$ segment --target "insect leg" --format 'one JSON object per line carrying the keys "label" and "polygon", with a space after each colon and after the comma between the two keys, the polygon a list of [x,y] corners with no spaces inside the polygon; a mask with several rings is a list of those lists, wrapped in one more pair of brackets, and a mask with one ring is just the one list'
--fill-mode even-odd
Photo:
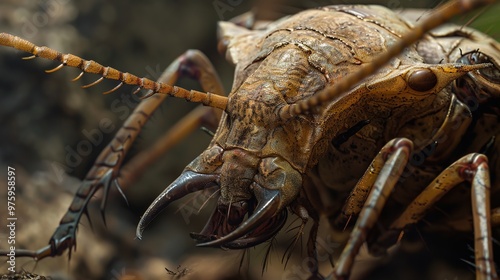
{"label": "insect leg", "polygon": [[[188,135],[201,126],[216,127],[221,115],[221,111],[210,107],[199,106],[180,120],[157,140],[153,146],[135,156],[121,169],[118,179],[119,184],[124,188],[131,185],[141,177],[145,170],[175,145],[182,141]],[[203,91],[224,94],[224,89],[215,69],[207,57],[201,52],[197,50],[188,50],[184,55],[183,67],[181,67],[182,74],[199,81]]]}
{"label": "insect leg", "polygon": [[404,138],[399,138],[391,141],[384,146],[375,158],[363,177],[362,181],[368,184],[373,181],[373,186],[368,186],[367,190],[369,192],[358,219],[350,235],[350,237],[330,277],[334,279],[348,279],[355,258],[361,246],[365,241],[368,233],[375,224],[386,201],[407,163],[413,147],[413,143],[409,140]]}
{"label": "insect leg", "polygon": [[[418,222],[432,206],[450,190],[464,181],[468,181],[472,186],[471,190],[475,243],[476,279],[498,279],[494,266],[492,252],[492,244],[490,202],[490,179],[487,156],[475,153],[464,156],[452,164],[433,180],[411,204],[406,209],[391,226],[388,234],[399,234],[405,226]],[[500,215],[496,208],[494,216],[497,221]]]}
{"label": "insect leg", "polygon": [[309,268],[311,275],[308,279],[308,280],[312,280],[323,279],[323,278],[319,273],[318,262],[316,242],[318,232],[319,224],[319,217],[315,218],[314,220],[313,218],[313,225],[309,233],[307,245],[307,252],[311,262]]}
{"label": "insect leg", "polygon": [[320,217],[318,213],[311,204],[309,200],[306,198],[307,196],[303,191],[298,199],[291,205],[291,209],[293,213],[297,215],[302,221],[298,232],[289,248],[287,248],[288,254],[285,251],[282,261],[284,261],[286,255],[287,257],[285,264],[285,267],[291,255],[291,252],[296,244],[303,233],[304,228],[309,219],[312,218],[313,224],[308,234],[307,247],[308,264],[307,265],[308,269],[311,274],[308,280],[313,280],[324,279],[322,275],[319,272],[318,262],[317,239]]}
{"label": "insect leg", "polygon": [[[114,182],[119,189],[119,182],[117,182],[121,165],[127,153],[144,125],[166,97],[168,95],[155,94],[144,100],[138,105],[111,141],[103,150],[81,184],[68,210],[61,220],[60,224],[51,238],[48,246],[36,251],[20,250],[16,255],[20,257],[25,256],[32,257],[38,260],[50,256],[61,255],[67,248],[71,256],[71,249],[76,246],[76,231],[80,220],[83,214],[87,214],[87,206],[90,200],[99,188],[104,187],[104,193],[101,205],[101,211],[104,218],[104,210],[108,192]],[[190,70],[193,73],[199,71],[199,77],[202,84],[207,87],[220,87],[220,83],[217,78],[211,82],[204,81],[204,78],[210,77],[217,77],[214,70],[211,74],[205,73],[212,71],[213,67],[203,68],[203,64],[199,58],[201,53],[194,51],[188,51],[173,62],[164,72],[159,79],[160,82],[172,84],[176,82],[180,75],[186,75],[188,72],[185,67],[190,65],[199,67],[195,67]],[[0,251],[0,255],[7,255],[8,251]]]}
{"label": "insect leg", "polygon": [[347,199],[344,205],[340,215],[333,221],[332,226],[338,229],[345,229],[352,217],[358,216],[361,211],[374,184],[378,176],[385,164],[384,160],[373,160],[368,169],[360,179],[352,190]]}

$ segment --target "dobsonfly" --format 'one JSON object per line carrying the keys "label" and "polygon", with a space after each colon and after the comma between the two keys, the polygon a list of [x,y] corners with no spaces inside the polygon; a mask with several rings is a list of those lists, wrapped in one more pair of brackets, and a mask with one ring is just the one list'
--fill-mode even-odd
{"label": "dobsonfly", "polygon": [[[235,80],[229,98],[215,94],[223,91],[209,62],[199,52],[189,51],[172,63],[158,84],[72,55],[65,55],[4,33],[0,34],[0,43],[46,58],[62,62],[53,72],[66,65],[80,68],[83,73],[95,73],[107,78],[122,81],[113,91],[125,83],[152,90],[99,157],[87,176],[48,246],[37,251],[18,251],[18,256],[30,256],[40,259],[61,254],[76,245],[76,228],[90,198],[100,187],[104,187],[104,203],[111,184],[126,185],[130,176],[144,165],[143,157],[131,161],[129,173],[120,173],[121,163],[142,126],[165,97],[170,95],[224,110],[213,141],[151,205],[139,222],[136,236],[140,238],[146,225],[167,205],[189,193],[213,187],[218,197],[218,204],[205,228],[198,234],[191,234],[200,246],[239,249],[251,247],[270,239],[282,228],[290,211],[302,220],[297,237],[301,235],[308,220],[314,220],[308,239],[308,256],[313,260],[310,269],[312,279],[321,278],[316,261],[316,238],[320,215],[327,215],[334,228],[347,226],[352,218],[357,218],[346,246],[329,278],[348,279],[356,254],[366,240],[372,249],[384,250],[400,238],[406,226],[416,223],[443,193],[465,181],[470,182],[474,223],[477,279],[497,279],[492,254],[491,223],[498,223],[498,213],[494,212],[490,221],[488,155],[496,169],[497,147],[495,137],[498,132],[490,127],[498,118],[498,109],[494,104],[499,95],[498,43],[485,37],[473,50],[457,38],[448,46],[450,36],[475,39],[468,29],[456,28],[427,37],[415,47],[409,47],[426,31],[441,24],[448,18],[479,3],[454,1],[444,6],[417,26],[411,26],[386,9],[360,6],[333,6],[307,11],[254,30],[231,23],[221,23],[220,48],[236,66]],[[181,72],[196,77],[207,93],[171,86]],[[387,198],[399,181],[390,199],[409,207],[396,213],[381,213]],[[204,108],[196,111],[184,121],[196,127],[206,114],[215,115],[213,110]],[[410,174],[404,172],[410,157],[424,154],[425,165],[416,165]],[[371,234],[373,226],[379,220],[388,227],[383,233]],[[484,133],[466,143],[461,138],[477,134],[476,127]],[[434,52],[422,53],[435,47],[448,57],[442,58]],[[407,189],[411,194],[400,194],[397,189]],[[154,149],[147,156],[158,156]],[[497,187],[496,179],[491,186]]]}

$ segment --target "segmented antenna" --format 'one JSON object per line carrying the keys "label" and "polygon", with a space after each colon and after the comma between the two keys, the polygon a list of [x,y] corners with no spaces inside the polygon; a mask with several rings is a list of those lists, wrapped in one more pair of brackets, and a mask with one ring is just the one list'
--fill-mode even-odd
{"label": "segmented antenna", "polygon": [[[447,3],[437,9],[425,20],[418,25],[410,32],[406,34],[386,51],[377,56],[371,63],[362,65],[359,70],[348,75],[337,83],[324,89],[311,97],[282,107],[279,112],[280,118],[284,120],[306,113],[331,101],[349,90],[357,83],[372,74],[400,53],[404,49],[422,38],[425,33],[437,27],[454,16],[488,4],[496,2],[496,0],[455,0]],[[83,73],[93,73],[102,76],[98,80],[83,87],[90,87],[100,82],[105,78],[120,81],[118,85],[105,93],[112,93],[124,84],[135,85],[139,87],[135,93],[142,89],[152,90],[153,94],[159,93],[185,99],[191,102],[201,103],[208,106],[225,110],[228,102],[228,98],[214,94],[191,90],[156,82],[146,78],[140,78],[129,73],[119,71],[110,67],[105,67],[92,60],[88,61],[71,54],[63,54],[45,46],[39,47],[30,42],[19,37],[4,33],[0,33],[0,44],[34,54],[27,59],[37,57],[37,56],[61,62],[59,66],[46,72],[54,72],[65,66],[77,67],[83,71],[74,80],[79,79]]]}
{"label": "segmented antenna", "polygon": [[54,72],[66,66],[78,68],[82,71],[73,81],[77,80],[85,73],[90,73],[102,76],[95,81],[82,87],[87,88],[96,85],[104,79],[108,79],[120,81],[118,85],[104,94],[112,93],[125,84],[139,86],[134,94],[138,92],[142,89],[152,90],[152,94],[145,96],[148,97],[154,94],[166,94],[175,97],[182,98],[190,102],[201,103],[207,106],[225,110],[227,105],[228,99],[227,97],[207,92],[207,93],[194,90],[187,90],[183,88],[153,81],[147,78],[142,78],[126,72],[122,72],[113,68],[104,66],[92,60],[86,60],[71,54],[63,54],[50,48],[43,46],[38,46],[22,38],[5,33],[0,33],[0,45],[6,46],[34,54],[24,59],[31,59],[36,57],[40,57],[60,62],[61,64],[54,68],[46,71],[48,73]]}
{"label": "segmented antenna", "polygon": [[423,37],[425,33],[437,27],[450,19],[454,16],[470,11],[478,7],[496,2],[496,0],[455,0],[447,3],[438,8],[434,11],[423,21],[410,32],[406,34],[386,51],[377,56],[368,64],[361,65],[359,70],[348,75],[333,85],[327,87],[309,98],[301,100],[293,104],[286,105],[281,108],[279,112],[281,120],[286,120],[305,113],[322,106],[350,90],[355,84],[373,74],[405,49]]}

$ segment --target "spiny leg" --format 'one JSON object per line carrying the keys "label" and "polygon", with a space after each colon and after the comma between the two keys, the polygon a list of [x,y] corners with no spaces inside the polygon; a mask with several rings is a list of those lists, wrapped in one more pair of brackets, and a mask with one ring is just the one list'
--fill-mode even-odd
{"label": "spiny leg", "polygon": [[[378,174],[379,174],[385,163],[381,161],[372,161],[372,162],[367,170],[356,184],[354,188],[351,191],[343,206],[341,214],[335,218],[335,220],[331,221],[331,225],[336,229],[340,229],[345,230],[348,226],[353,217],[357,217],[361,211],[364,204],[370,191],[373,186]],[[433,143],[429,145],[436,145]]]}
{"label": "spiny leg", "polygon": [[[155,94],[144,100],[139,104],[110,142],[99,155],[93,166],[84,179],[75,196],[68,210],[61,220],[60,224],[51,238],[48,246],[36,251],[22,250],[15,251],[18,257],[28,256],[39,260],[49,256],[61,255],[67,248],[71,256],[71,249],[76,246],[76,230],[83,214],[87,214],[87,206],[91,198],[100,188],[104,186],[104,194],[101,205],[101,211],[104,219],[104,209],[108,192],[114,182],[119,190],[117,179],[122,162],[145,123],[168,95]],[[199,51],[188,51],[173,62],[164,72],[159,79],[160,82],[171,84],[175,83],[179,76],[186,73],[184,66],[194,67],[193,72],[199,71],[200,81],[204,87],[222,89],[212,66],[206,68],[201,61],[205,62],[209,59],[199,59],[204,56]],[[204,79],[211,76],[216,78],[210,82]],[[8,251],[0,251],[0,255],[7,255]],[[151,162],[142,164],[151,164]]]}
{"label": "spiny leg", "polygon": [[413,148],[413,144],[410,140],[403,138],[399,138],[391,141],[384,146],[373,161],[371,166],[379,166],[383,165],[379,172],[372,172],[371,168],[368,169],[363,177],[368,182],[376,178],[369,192],[368,196],[355,225],[351,233],[348,241],[331,275],[329,279],[348,279],[356,256],[362,244],[365,242],[368,232],[373,228],[388,197],[392,191],[408,161],[410,155]]}
{"label": "spiny leg", "polygon": [[[490,186],[490,178],[487,157],[481,154],[470,154],[461,158],[452,164],[433,180],[392,224],[388,232],[380,238],[380,243],[387,243],[386,239],[394,239],[394,236],[399,236],[400,232],[408,225],[416,223],[422,219],[427,211],[450,190],[464,181],[468,181],[472,186],[471,190],[472,208],[475,243],[476,279],[480,280],[487,279],[498,279],[493,260],[492,237],[491,231]],[[498,221],[500,215],[497,208],[492,216]]]}

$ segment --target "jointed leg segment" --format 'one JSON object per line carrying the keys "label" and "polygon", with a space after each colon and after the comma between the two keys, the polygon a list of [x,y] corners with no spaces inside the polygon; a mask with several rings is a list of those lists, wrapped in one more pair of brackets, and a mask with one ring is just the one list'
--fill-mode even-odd
{"label": "jointed leg segment", "polygon": [[402,138],[393,140],[386,144],[372,162],[372,167],[377,166],[383,166],[379,172],[371,172],[371,167],[362,178],[367,178],[361,182],[372,181],[372,178],[376,178],[356,223],[350,235],[350,237],[330,277],[334,279],[346,279],[348,278],[356,256],[361,246],[365,241],[368,233],[374,226],[386,201],[404,169],[411,153],[413,145],[410,140]]}
{"label": "jointed leg segment", "polygon": [[[490,207],[490,185],[488,163],[486,156],[479,154],[470,154],[461,158],[447,168],[428,185],[422,192],[392,224],[387,232],[380,236],[378,241],[383,243],[385,239],[395,240],[406,226],[417,222],[424,217],[425,213],[451,189],[461,183],[466,181],[471,184],[472,211],[474,230],[475,244],[476,275],[477,279],[498,279],[493,260],[491,226],[492,220],[499,220],[499,210],[495,208],[492,215]],[[344,213],[343,222],[347,217],[359,215],[358,219],[351,233],[348,241],[331,275],[331,279],[347,279],[360,246],[366,241],[367,234],[373,227],[385,203],[388,196],[399,179],[412,151],[412,144],[410,140],[404,139],[395,139],[387,144],[375,158],[369,168],[353,190],[344,207]],[[357,205],[365,203],[361,208]]]}
{"label": "jointed leg segment", "polygon": [[475,245],[476,275],[477,279],[498,279],[493,260],[492,251],[491,219],[490,196],[490,178],[487,157],[481,154],[470,154],[461,158],[452,164],[433,180],[409,206],[391,226],[389,231],[400,232],[407,225],[416,223],[421,220],[427,211],[450,190],[454,187],[465,181],[469,182],[471,186],[472,213],[474,229]]}
{"label": "jointed leg segment", "polygon": [[[87,214],[87,206],[91,198],[100,188],[104,186],[104,194],[101,206],[101,211],[104,218],[104,209],[108,193],[113,183],[126,187],[132,182],[119,177],[121,175],[120,168],[126,155],[145,124],[154,112],[168,95],[156,94],[143,100],[135,109],[111,141],[99,155],[94,165],[87,174],[76,194],[68,210],[61,220],[60,224],[51,238],[49,245],[37,251],[19,250],[17,256],[29,256],[39,260],[49,256],[60,255],[69,248],[69,254],[76,245],[76,230],[83,214]],[[205,56],[201,52],[190,50],[178,58],[166,69],[159,79],[161,83],[174,84],[181,75],[189,75],[199,80],[204,90],[212,90],[222,94],[223,90],[220,81],[213,67]],[[183,119],[162,138],[164,142],[141,154],[138,159],[128,164],[128,171],[126,179],[138,177],[140,172],[149,166],[171,147],[180,141],[203,122],[204,117],[216,115],[212,108],[199,108]],[[179,129],[184,128],[179,135],[174,129]],[[9,252],[0,251],[0,255],[5,255]]]}

